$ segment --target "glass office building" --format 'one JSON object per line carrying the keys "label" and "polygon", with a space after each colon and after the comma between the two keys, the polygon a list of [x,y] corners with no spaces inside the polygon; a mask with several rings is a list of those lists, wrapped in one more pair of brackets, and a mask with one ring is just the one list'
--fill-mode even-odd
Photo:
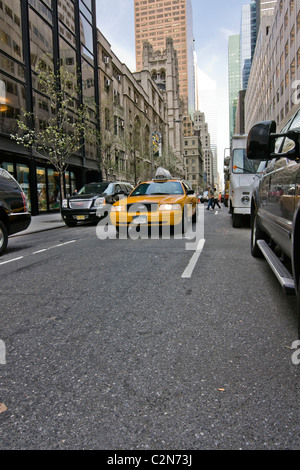
{"label": "glass office building", "polygon": [[[0,157],[0,167],[5,168],[13,174],[27,194],[32,214],[36,215],[44,211],[58,210],[60,205],[58,172],[42,156],[36,157],[28,150],[11,140],[10,136],[18,131],[17,120],[24,110],[32,113],[38,117],[33,124],[38,130],[52,113],[48,97],[44,95],[38,84],[36,69],[37,64],[42,62],[53,70],[60,63],[76,74],[80,91],[78,97],[79,102],[99,104],[97,65],[97,32],[95,20],[95,0],[0,0]],[[97,148],[92,145],[85,145],[78,153],[71,158],[69,167],[65,174],[65,192],[71,193],[86,181],[101,177],[97,163]],[[98,121],[91,108],[91,121],[89,125],[96,127]],[[76,106],[70,112],[71,119],[76,119]]]}
{"label": "glass office building", "polygon": [[240,38],[241,60],[241,89],[243,90],[247,89],[248,82],[251,68],[252,61],[255,49],[257,33],[256,27],[257,21],[257,2],[253,1],[247,5],[243,5],[242,9],[241,22]]}
{"label": "glass office building", "polygon": [[240,35],[234,35],[229,37],[228,48],[228,75],[229,97],[229,122],[230,140],[234,132],[235,126],[236,111],[237,109],[239,93],[241,86],[241,65],[240,54]]}

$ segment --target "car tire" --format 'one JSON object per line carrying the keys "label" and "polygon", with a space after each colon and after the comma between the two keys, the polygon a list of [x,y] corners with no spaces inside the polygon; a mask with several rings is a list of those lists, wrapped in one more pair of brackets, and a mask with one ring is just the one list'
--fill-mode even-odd
{"label": "car tire", "polygon": [[182,232],[183,234],[187,231],[189,227],[190,219],[188,218],[187,209],[184,205],[184,207],[182,213],[182,221],[181,219]]}
{"label": "car tire", "polygon": [[242,216],[239,214],[237,214],[233,213],[232,218],[232,224],[234,228],[240,228],[242,225]]}
{"label": "car tire", "polygon": [[64,221],[67,227],[75,227],[77,225],[77,221],[73,219],[65,219]]}
{"label": "car tire", "polygon": [[196,205],[195,215],[194,213],[192,216],[192,222],[195,223],[197,222],[197,213],[198,209]]}
{"label": "car tire", "polygon": [[6,250],[8,242],[8,233],[7,229],[5,225],[1,220],[0,222],[0,255]]}
{"label": "car tire", "polygon": [[259,240],[265,240],[266,238],[265,232],[262,230],[258,222],[256,213],[255,213],[251,215],[251,253],[253,257],[263,257],[263,255],[257,244],[258,239]]}
{"label": "car tire", "polygon": [[300,277],[298,282],[297,297],[297,324],[298,336],[298,340],[300,340]]}

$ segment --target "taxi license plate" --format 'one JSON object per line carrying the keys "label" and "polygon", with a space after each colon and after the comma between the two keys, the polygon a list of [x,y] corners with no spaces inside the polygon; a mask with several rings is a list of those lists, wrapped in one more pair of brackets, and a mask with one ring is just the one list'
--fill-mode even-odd
{"label": "taxi license plate", "polygon": [[75,219],[80,220],[85,220],[85,216],[83,215],[79,215],[75,217],[77,218]]}
{"label": "taxi license plate", "polygon": [[147,221],[147,216],[134,216],[133,220],[132,222],[137,225],[142,224],[147,224],[148,220]]}

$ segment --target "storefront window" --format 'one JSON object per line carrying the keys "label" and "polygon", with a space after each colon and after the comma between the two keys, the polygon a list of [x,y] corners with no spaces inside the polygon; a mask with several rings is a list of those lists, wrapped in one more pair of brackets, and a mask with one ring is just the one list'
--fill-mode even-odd
{"label": "storefront window", "polygon": [[60,189],[59,174],[58,172],[51,169],[47,169],[48,177],[48,190],[49,204],[49,208],[50,210],[59,209],[60,207]]}
{"label": "storefront window", "polygon": [[29,167],[25,165],[19,164],[16,165],[17,173],[17,180],[21,187],[25,193],[27,198],[29,210],[31,210],[31,197],[30,193],[29,176]]}
{"label": "storefront window", "polygon": [[3,162],[0,165],[0,167],[6,170],[14,176],[14,167],[13,163]]}
{"label": "storefront window", "polygon": [[38,197],[39,211],[47,211],[47,196],[46,175],[46,170],[45,168],[37,167],[37,187]]}

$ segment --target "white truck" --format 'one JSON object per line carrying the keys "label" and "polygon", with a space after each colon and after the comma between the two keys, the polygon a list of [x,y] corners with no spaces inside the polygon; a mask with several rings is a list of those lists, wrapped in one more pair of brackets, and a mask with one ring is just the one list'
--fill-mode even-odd
{"label": "white truck", "polygon": [[230,156],[225,158],[224,163],[229,169],[229,200],[228,202],[229,212],[232,216],[232,223],[233,227],[238,228],[242,226],[243,218],[245,216],[250,216],[251,212],[251,200],[252,192],[259,180],[259,174],[262,170],[265,164],[264,162],[248,160],[247,155],[247,135],[233,135],[232,139]]}

